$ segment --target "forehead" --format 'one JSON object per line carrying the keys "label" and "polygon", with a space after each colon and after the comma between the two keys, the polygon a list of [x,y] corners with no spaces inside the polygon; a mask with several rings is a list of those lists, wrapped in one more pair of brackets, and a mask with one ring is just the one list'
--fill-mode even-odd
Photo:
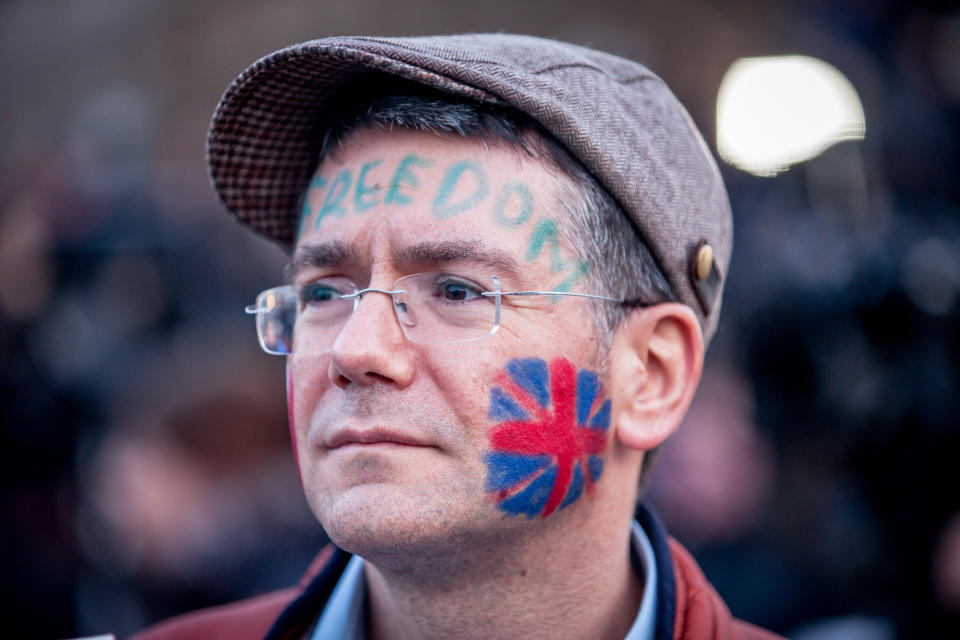
{"label": "forehead", "polygon": [[[476,139],[403,130],[385,131],[367,129],[354,133],[320,164],[305,195],[296,247],[326,246],[335,249],[328,257],[373,262],[383,255],[412,257],[411,246],[442,243],[448,248],[494,249],[510,256],[522,266],[545,266],[553,279],[579,270],[560,233],[559,200],[570,191],[566,180],[526,153]],[[448,257],[457,255],[457,251],[447,252]]]}

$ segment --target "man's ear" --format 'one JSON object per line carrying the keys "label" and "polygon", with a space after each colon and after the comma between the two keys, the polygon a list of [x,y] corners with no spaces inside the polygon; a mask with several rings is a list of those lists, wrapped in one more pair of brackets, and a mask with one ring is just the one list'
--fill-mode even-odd
{"label": "man's ear", "polygon": [[660,445],[678,426],[692,399],[702,371],[704,352],[703,338],[699,323],[692,310],[684,304],[665,303],[635,311],[615,330],[608,361],[610,392],[613,402],[613,422],[617,439],[631,449],[646,451]]}

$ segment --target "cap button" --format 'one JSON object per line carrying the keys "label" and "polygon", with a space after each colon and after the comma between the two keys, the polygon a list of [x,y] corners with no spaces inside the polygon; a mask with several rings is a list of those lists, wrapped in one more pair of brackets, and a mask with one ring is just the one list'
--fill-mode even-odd
{"label": "cap button", "polygon": [[695,275],[698,280],[703,281],[707,279],[713,267],[714,259],[713,251],[709,244],[704,243],[698,250],[695,261]]}
{"label": "cap button", "polygon": [[713,308],[718,298],[722,283],[722,278],[718,267],[716,263],[713,249],[708,243],[706,239],[702,239],[691,249],[688,275],[691,285],[705,315],[709,314]]}

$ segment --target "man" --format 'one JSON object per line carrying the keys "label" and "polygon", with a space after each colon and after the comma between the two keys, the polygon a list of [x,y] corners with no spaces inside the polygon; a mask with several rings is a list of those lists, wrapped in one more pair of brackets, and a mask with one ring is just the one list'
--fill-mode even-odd
{"label": "man", "polygon": [[228,88],[214,116],[209,139],[210,174],[225,207],[243,223],[292,249],[289,284],[263,292],[246,311],[254,315],[264,350],[286,356],[290,431],[306,498],[336,547],[325,549],[298,588],[169,621],[144,634],[145,638],[758,638],[770,635],[732,617],[690,557],[637,502],[655,451],[678,425],[696,389],[706,344],[715,330],[731,243],[731,215],[719,172],[690,118],[661,81],[637,63],[566,44],[523,36],[474,35],[426,38],[328,38],[281,50],[255,63]]}

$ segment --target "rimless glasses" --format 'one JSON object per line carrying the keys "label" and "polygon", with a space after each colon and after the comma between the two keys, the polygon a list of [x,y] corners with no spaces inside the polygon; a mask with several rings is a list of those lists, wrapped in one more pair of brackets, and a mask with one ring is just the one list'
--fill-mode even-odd
{"label": "rimless glasses", "polygon": [[645,304],[600,295],[555,291],[502,291],[499,278],[491,275],[492,286],[484,286],[473,279],[446,272],[431,272],[405,276],[397,279],[390,290],[374,288],[359,289],[352,281],[343,277],[320,278],[303,284],[278,286],[261,292],[254,303],[245,307],[245,312],[255,316],[259,343],[266,353],[278,355],[323,352],[330,350],[348,319],[366,293],[390,295],[398,322],[406,338],[415,343],[426,344],[444,344],[474,341],[494,335],[501,325],[501,305],[503,296],[567,296],[640,306]]}

